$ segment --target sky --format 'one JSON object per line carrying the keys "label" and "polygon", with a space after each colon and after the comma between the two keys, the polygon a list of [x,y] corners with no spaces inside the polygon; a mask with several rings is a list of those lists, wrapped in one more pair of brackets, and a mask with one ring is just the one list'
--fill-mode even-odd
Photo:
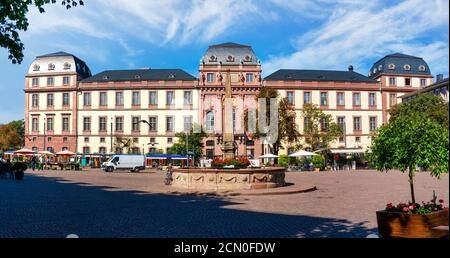
{"label": "sky", "polygon": [[41,14],[34,8],[30,6],[28,31],[19,33],[25,45],[23,64],[12,64],[5,49],[0,49],[0,124],[24,118],[24,77],[35,56],[61,51],[72,53],[86,62],[94,74],[110,69],[157,68],[180,68],[198,77],[198,66],[201,58],[209,45],[227,42],[233,42],[252,46],[262,64],[263,77],[279,69],[321,69],[346,70],[351,63],[357,72],[366,75],[372,64],[384,56],[396,52],[422,57],[429,64],[432,75],[441,74],[448,78],[449,70],[449,0],[368,1],[364,0],[166,0],[84,0],[85,5],[67,10],[59,4],[47,5],[45,13]]}

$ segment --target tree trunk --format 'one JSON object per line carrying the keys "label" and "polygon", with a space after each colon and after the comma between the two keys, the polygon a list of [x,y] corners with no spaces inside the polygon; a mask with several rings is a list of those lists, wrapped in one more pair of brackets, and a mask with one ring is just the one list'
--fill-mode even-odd
{"label": "tree trunk", "polygon": [[409,179],[411,195],[411,199],[412,203],[416,203],[414,189],[414,180],[413,182],[414,178],[413,169],[410,165],[409,170]]}

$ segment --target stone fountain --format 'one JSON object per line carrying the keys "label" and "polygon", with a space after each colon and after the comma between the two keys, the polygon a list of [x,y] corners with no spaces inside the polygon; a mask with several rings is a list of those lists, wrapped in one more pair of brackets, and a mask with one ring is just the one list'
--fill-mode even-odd
{"label": "stone fountain", "polygon": [[[273,167],[269,168],[247,168],[243,169],[229,168],[213,169],[215,168],[184,168],[174,169],[172,177],[173,181],[172,185],[185,188],[205,190],[228,190],[251,189],[261,189],[281,187],[285,185],[285,168],[281,167]],[[236,144],[234,140],[232,112],[232,92],[230,71],[228,70],[226,76],[224,107],[224,124],[223,143],[222,150],[224,159],[235,159]]]}

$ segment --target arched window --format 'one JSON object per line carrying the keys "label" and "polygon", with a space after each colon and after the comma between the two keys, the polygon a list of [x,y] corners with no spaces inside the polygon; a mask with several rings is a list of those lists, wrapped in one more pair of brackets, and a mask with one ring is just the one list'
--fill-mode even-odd
{"label": "arched window", "polygon": [[65,64],[64,62],[64,69],[67,70],[71,68],[71,64],[66,62]]}
{"label": "arched window", "polygon": [[394,70],[395,68],[395,64],[391,63],[390,63],[388,67],[390,70]]}
{"label": "arched window", "polygon": [[48,66],[48,70],[55,70],[55,65],[52,63],[51,62]]}
{"label": "arched window", "polygon": [[214,115],[213,111],[208,111],[206,114],[206,130],[207,132],[211,132],[214,131]]}
{"label": "arched window", "polygon": [[405,64],[407,65],[404,65],[404,70],[408,70],[407,71],[411,70],[411,66],[409,64]]}
{"label": "arched window", "polygon": [[425,71],[426,69],[426,67],[424,65],[420,65],[419,67],[419,71]]}
{"label": "arched window", "polygon": [[40,66],[38,64],[34,64],[33,69],[33,71],[39,71],[40,70]]}

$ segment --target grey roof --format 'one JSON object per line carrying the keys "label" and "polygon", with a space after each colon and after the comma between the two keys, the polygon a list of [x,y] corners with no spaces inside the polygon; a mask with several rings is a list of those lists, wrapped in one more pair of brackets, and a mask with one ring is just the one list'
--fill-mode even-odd
{"label": "grey roof", "polygon": [[36,58],[58,57],[65,56],[70,56],[74,58],[76,67],[76,71],[79,75],[80,73],[81,78],[86,78],[92,76],[91,72],[89,68],[85,62],[74,55],[63,51],[59,51],[59,52],[52,53],[44,55],[38,56]]}
{"label": "grey roof", "polygon": [[221,63],[223,65],[239,65],[242,61],[244,65],[254,65],[258,64],[258,61],[256,55],[251,46],[243,45],[231,42],[230,42],[209,46],[206,52],[202,58],[202,62],[206,64],[210,64],[217,65]]}
{"label": "grey roof", "polygon": [[101,72],[91,77],[87,78],[82,81],[83,83],[96,82],[119,81],[161,81],[174,81],[179,80],[190,81],[194,81],[198,79],[183,70],[179,69],[150,69],[145,69],[121,70],[109,70]]}
{"label": "grey roof", "polygon": [[[423,75],[431,75],[430,69],[427,63],[420,57],[413,56],[400,53],[396,53],[387,55],[376,62],[374,64],[369,71],[369,78],[375,78],[382,74],[400,74]],[[409,64],[410,70],[404,68]],[[420,68],[425,68],[421,71]]]}
{"label": "grey roof", "polygon": [[378,82],[361,74],[357,73],[353,71],[346,71],[324,70],[317,70],[281,69],[264,78],[264,80],[275,80],[298,81],[325,81],[348,82],[358,82],[375,83]]}

